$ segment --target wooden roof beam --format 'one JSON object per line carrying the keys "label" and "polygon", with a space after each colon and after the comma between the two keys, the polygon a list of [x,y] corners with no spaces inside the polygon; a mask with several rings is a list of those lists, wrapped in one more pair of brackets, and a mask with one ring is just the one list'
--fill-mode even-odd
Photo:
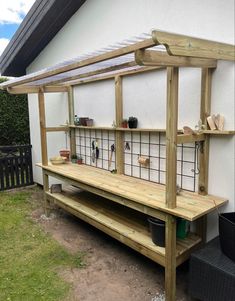
{"label": "wooden roof beam", "polygon": [[166,53],[162,51],[150,50],[137,50],[135,53],[135,58],[136,62],[140,65],[148,66],[152,66],[181,67],[189,67],[212,68],[216,68],[217,64],[217,61],[213,59],[196,58],[188,57],[175,56],[171,56]]}
{"label": "wooden roof beam", "polygon": [[85,73],[72,76],[70,76],[60,79],[56,80],[56,79],[46,83],[46,85],[52,85],[70,81],[78,79],[90,77],[96,75],[103,74],[114,71],[120,70],[131,67],[137,66],[137,63],[134,61],[130,62],[129,62],[121,64],[108,67],[100,69],[98,69],[94,71],[87,72]]}
{"label": "wooden roof beam", "polygon": [[77,81],[67,82],[65,82],[65,85],[70,85],[74,86],[84,84],[90,83],[98,81],[108,80],[113,79],[117,76],[130,76],[139,74],[152,71],[166,69],[163,67],[142,67],[140,70],[139,66],[130,70],[122,71],[118,73],[116,73],[100,76],[101,77],[91,78],[81,79]]}
{"label": "wooden roof beam", "polygon": [[167,51],[170,55],[187,56],[189,57],[208,58],[220,60],[226,60],[235,61],[235,46],[230,44],[222,43],[208,40],[196,38],[188,36],[170,33],[160,31],[156,30],[152,30],[152,37],[154,41],[157,45],[163,45],[166,47]]}
{"label": "wooden roof beam", "polygon": [[18,87],[7,88],[7,91],[11,94],[30,94],[39,93],[41,89],[43,89],[44,93],[51,93],[64,92],[68,92],[68,87],[66,86],[46,86],[42,88],[42,87],[36,86],[16,86]]}

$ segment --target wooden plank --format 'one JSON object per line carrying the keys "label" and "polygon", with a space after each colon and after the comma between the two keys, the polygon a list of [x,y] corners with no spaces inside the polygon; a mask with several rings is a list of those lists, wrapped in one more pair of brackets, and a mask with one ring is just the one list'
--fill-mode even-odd
{"label": "wooden plank", "polygon": [[131,76],[136,75],[147,72],[151,72],[165,69],[165,67],[143,67],[137,66],[139,67],[133,68],[130,70],[123,71],[117,72],[112,73],[114,74],[103,75],[98,77],[85,79],[83,80],[79,80],[70,82],[66,82],[63,84],[67,85],[71,85],[74,86],[83,84],[87,84],[99,81],[114,79],[116,75],[117,76]]}
{"label": "wooden plank", "polygon": [[[41,88],[37,86],[16,86],[18,87],[7,88],[8,93],[13,94],[32,94],[36,93],[38,94]],[[45,93],[48,93],[67,92],[68,88],[65,86],[46,86],[42,88]]]}
{"label": "wooden plank", "polygon": [[206,139],[204,134],[200,134],[202,133],[193,135],[183,134],[177,135],[177,144],[191,143],[193,142],[200,141],[204,141]]}
{"label": "wooden plank", "polygon": [[[201,96],[200,113],[200,117],[202,121],[202,122],[207,128],[207,124],[206,120],[209,115],[210,115],[211,109],[211,90],[212,74],[212,70],[210,69],[204,68],[206,69],[202,69],[201,78]],[[206,136],[206,138],[203,144],[203,151],[199,151],[199,171],[200,169],[198,184],[198,190],[200,194],[204,194],[204,195],[208,194],[208,181],[209,159],[209,146],[210,140],[209,136]]]}
{"label": "wooden plank", "polygon": [[[72,86],[69,86],[68,93],[68,104],[69,120],[69,124],[74,125],[74,119],[75,115],[74,110],[74,91]],[[75,128],[70,128],[70,145],[71,155],[76,155],[76,133]]]}
{"label": "wooden plank", "polygon": [[196,58],[177,56],[171,56],[166,53],[162,51],[150,50],[137,50],[135,53],[135,58],[136,62],[140,65],[147,66],[156,66],[177,67],[199,67],[216,68],[217,64],[217,61],[213,59]]}
{"label": "wooden plank", "polygon": [[39,115],[40,127],[41,144],[41,148],[42,164],[44,165],[48,165],[47,145],[46,126],[45,106],[45,104],[44,94],[41,90],[38,94]]}
{"label": "wooden plank", "polygon": [[175,300],[176,290],[176,218],[170,215],[168,215],[166,220],[165,239],[165,293],[165,299],[168,301],[173,301]]}
{"label": "wooden plank", "polygon": [[215,210],[215,208],[221,206],[228,201],[225,199],[210,195],[203,196],[196,193],[181,191],[180,195],[177,196],[177,207],[173,209],[165,207],[165,195],[166,191],[164,185],[153,183],[123,175],[113,174],[107,171],[100,169],[84,165],[67,164],[42,166],[40,163],[36,165],[42,167],[49,175],[57,178],[88,191],[100,195],[118,203],[154,217],[154,211],[159,211],[162,215],[155,216],[163,219],[163,214],[167,213],[192,221],[195,220],[204,215]]}
{"label": "wooden plank", "polygon": [[152,37],[156,44],[165,46],[167,51],[170,55],[174,55],[194,57],[203,58],[208,58],[222,60],[230,60],[235,61],[235,49],[234,45],[212,41],[204,39],[196,38],[188,36],[171,33],[156,30],[152,30]]}
{"label": "wooden plank", "polygon": [[47,82],[47,85],[52,85],[61,83],[75,80],[85,78],[91,77],[96,75],[103,74],[114,71],[116,71],[132,67],[137,66],[136,62],[135,61],[129,62],[117,65],[104,68],[95,70],[96,71],[92,71],[81,74],[70,76],[66,76],[65,78],[59,79],[50,80],[52,81]]}
{"label": "wooden plank", "polygon": [[131,53],[138,49],[151,47],[155,44],[152,39],[153,38],[150,38],[121,48],[111,51],[92,57],[79,61],[74,62],[61,67],[56,67],[47,71],[45,71],[37,72],[37,75],[33,74],[29,76],[23,77],[16,79],[10,83],[1,84],[4,89],[10,87],[12,87],[28,83],[55,75],[83,67],[91,65],[95,63],[104,61],[121,56],[127,54]]}
{"label": "wooden plank", "polygon": [[178,115],[178,68],[168,67],[167,70],[167,115],[166,120],[167,118],[166,127],[166,206],[169,208],[176,208],[176,188],[177,158],[177,137]]}
{"label": "wooden plank", "polygon": [[235,135],[235,130],[225,130],[221,131],[217,130],[211,131],[213,130],[204,130],[203,132],[204,134],[215,135],[217,136],[218,134],[219,136],[222,135],[220,136],[227,135],[225,136],[230,135]]}
{"label": "wooden plank", "polygon": [[69,130],[69,128],[65,126],[62,126],[58,127],[47,127],[45,128],[46,132],[58,132],[62,131],[65,132]]}
{"label": "wooden plank", "polygon": [[[116,125],[120,128],[122,123],[123,117],[123,98],[122,83],[122,79],[120,76],[116,76],[115,79],[115,105]],[[116,156],[116,163],[117,173],[119,174],[123,174],[124,172],[124,140],[123,133],[118,131],[115,136],[115,140],[116,150],[115,154]]]}

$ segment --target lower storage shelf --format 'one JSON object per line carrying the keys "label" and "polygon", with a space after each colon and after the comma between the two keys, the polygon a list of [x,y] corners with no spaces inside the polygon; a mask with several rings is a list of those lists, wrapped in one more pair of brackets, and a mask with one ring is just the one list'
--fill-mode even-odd
{"label": "lower storage shelf", "polygon": [[[157,246],[153,243],[148,228],[147,216],[143,214],[93,194],[78,189],[74,187],[69,188],[60,193],[54,193],[46,192],[46,195],[49,200],[54,202],[55,204],[81,219],[123,243],[163,266],[165,266],[165,248]],[[176,262],[177,266],[189,258],[191,251],[197,247],[201,242],[200,237],[192,233],[190,233],[186,239],[177,239],[176,254]]]}

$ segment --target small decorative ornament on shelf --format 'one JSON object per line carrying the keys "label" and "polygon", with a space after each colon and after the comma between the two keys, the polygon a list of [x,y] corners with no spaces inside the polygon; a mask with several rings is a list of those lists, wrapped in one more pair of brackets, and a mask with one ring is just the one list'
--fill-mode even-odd
{"label": "small decorative ornament on shelf", "polygon": [[225,120],[223,115],[219,114],[215,115],[215,114],[212,115],[207,117],[207,122],[209,126],[210,130],[216,130],[223,131],[224,127],[224,122]]}
{"label": "small decorative ornament on shelf", "polygon": [[206,128],[204,124],[203,125],[201,118],[198,122],[198,123],[195,127],[196,132],[199,134],[203,132]]}

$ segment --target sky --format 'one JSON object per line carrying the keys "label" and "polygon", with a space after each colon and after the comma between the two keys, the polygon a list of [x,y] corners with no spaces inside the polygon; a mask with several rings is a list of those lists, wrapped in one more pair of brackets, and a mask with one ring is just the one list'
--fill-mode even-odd
{"label": "sky", "polygon": [[35,1],[36,0],[0,0],[0,55],[1,55],[7,45],[22,21],[25,16]]}

